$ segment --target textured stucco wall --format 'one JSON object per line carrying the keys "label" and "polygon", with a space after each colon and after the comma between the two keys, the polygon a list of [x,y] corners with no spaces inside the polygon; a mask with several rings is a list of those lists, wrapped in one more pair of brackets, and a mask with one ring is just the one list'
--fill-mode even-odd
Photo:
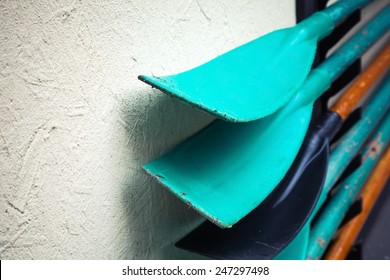
{"label": "textured stucco wall", "polygon": [[291,25],[295,22],[294,1],[253,0],[237,1],[178,0],[78,1],[19,1],[5,0],[0,2],[0,259],[89,259],[186,258],[191,256],[173,248],[172,243],[202,220],[199,216],[146,176],[140,166],[157,156],[212,121],[211,117],[181,104],[136,80],[138,74],[169,74],[195,66],[271,30]]}

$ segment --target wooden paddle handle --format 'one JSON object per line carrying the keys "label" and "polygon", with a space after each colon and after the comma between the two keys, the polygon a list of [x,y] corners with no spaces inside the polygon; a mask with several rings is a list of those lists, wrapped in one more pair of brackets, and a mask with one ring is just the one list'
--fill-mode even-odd
{"label": "wooden paddle handle", "polygon": [[346,91],[340,99],[332,106],[331,110],[339,114],[342,119],[346,119],[351,112],[365,95],[369,92],[369,89],[379,80],[382,75],[386,72],[390,65],[390,43],[376,58],[364,72],[353,83]]}
{"label": "wooden paddle handle", "polygon": [[389,146],[370,176],[361,193],[361,196],[363,200],[363,208],[361,213],[343,227],[338,236],[323,259],[329,260],[338,260],[345,259],[351,247],[358,235],[368,216],[374,205],[376,200],[384,186],[390,174],[390,146]]}

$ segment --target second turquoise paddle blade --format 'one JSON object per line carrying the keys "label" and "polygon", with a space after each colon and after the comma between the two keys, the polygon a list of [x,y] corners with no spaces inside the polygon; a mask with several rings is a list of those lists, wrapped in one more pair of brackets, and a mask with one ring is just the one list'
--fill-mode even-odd
{"label": "second turquoise paddle blade", "polygon": [[257,206],[272,191],[274,186],[282,179],[295,157],[305,135],[311,116],[311,104],[297,108],[297,102],[290,102],[287,106],[272,115],[257,121],[239,124],[217,121],[201,132],[184,142],[162,157],[144,166],[144,169],[177,196],[210,220],[221,227],[230,227]]}

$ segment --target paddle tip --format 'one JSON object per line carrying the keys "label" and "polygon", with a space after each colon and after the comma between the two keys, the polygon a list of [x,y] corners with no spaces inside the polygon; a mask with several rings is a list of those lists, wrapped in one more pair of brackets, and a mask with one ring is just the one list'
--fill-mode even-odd
{"label": "paddle tip", "polygon": [[252,121],[252,118],[243,118],[239,116],[234,115],[224,111],[221,112],[220,110],[206,106],[199,102],[192,102],[186,99],[184,94],[178,89],[169,84],[167,80],[162,77],[142,75],[139,75],[138,78],[140,81],[144,82],[152,87],[160,90],[164,93],[191,107],[196,109],[207,113],[222,120],[236,123]]}
{"label": "paddle tip", "polygon": [[174,195],[184,202],[188,207],[193,209],[196,211],[208,220],[217,226],[221,228],[231,228],[236,221],[231,221],[221,220],[220,218],[216,217],[198,205],[194,205],[193,201],[186,192],[177,190],[175,188],[175,184],[170,181],[162,172],[159,172],[153,164],[153,162],[145,164],[142,168],[145,172],[161,185],[170,191]]}
{"label": "paddle tip", "polygon": [[140,75],[139,74],[137,78],[141,81],[144,82],[153,87],[156,87],[155,83],[160,80],[160,78],[155,76]]}

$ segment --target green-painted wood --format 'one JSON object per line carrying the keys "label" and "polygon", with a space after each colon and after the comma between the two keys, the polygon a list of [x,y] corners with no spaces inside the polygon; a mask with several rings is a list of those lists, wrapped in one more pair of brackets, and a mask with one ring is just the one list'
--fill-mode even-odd
{"label": "green-painted wood", "polygon": [[[327,72],[320,68],[312,71],[303,85],[288,104],[274,114],[254,122],[242,123],[232,123],[217,121],[196,135],[192,137],[162,157],[144,166],[144,169],[177,196],[213,222],[222,227],[230,227],[256,207],[263,201],[286,174],[297,154],[305,136],[311,118],[313,103],[318,97],[330,87],[331,80]],[[380,20],[385,24],[390,23],[390,5],[386,11],[388,18],[376,17],[372,21]],[[361,37],[359,33],[350,39],[347,43],[353,42],[357,37],[361,43]],[[367,37],[371,44],[375,42],[375,35]],[[361,54],[366,48],[356,48],[357,53]],[[343,64],[344,69],[354,61],[350,61]],[[377,33],[383,32],[382,27]],[[376,33],[376,29],[369,32]]]}
{"label": "green-painted wood", "polygon": [[321,195],[313,212],[305,225],[297,237],[292,241],[290,245],[283,250],[277,257],[277,259],[305,259],[307,252],[302,253],[303,248],[307,248],[310,234],[310,225],[314,217],[325,201],[330,190],[342,174],[350,161],[355,157],[362,147],[364,143],[377,123],[381,120],[390,107],[390,77],[388,77],[383,85],[370,101],[368,106],[365,109],[361,118],[339,141],[338,145],[331,151],[326,179]]}
{"label": "green-painted wood", "polygon": [[318,69],[327,73],[331,80],[335,79],[343,72],[345,68],[345,64],[349,65],[351,61],[355,61],[359,56],[359,54],[366,50],[371,44],[370,42],[375,41],[384,33],[390,29],[390,8],[388,7],[376,16],[376,19],[366,24],[365,27],[360,29],[354,36],[354,40],[348,42],[344,44],[328,59],[321,64],[317,69]]}
{"label": "green-painted wood", "polygon": [[190,70],[174,75],[160,77],[141,75],[139,79],[188,104],[225,120],[236,122],[244,122],[258,119],[271,114],[286,104],[293,96],[306,78],[310,70],[314,57],[318,40],[329,34],[340,21],[357,9],[371,2],[370,0],[345,0],[337,2],[323,11],[315,13],[311,17],[292,27],[275,31],[236,48],[204,64]]}
{"label": "green-painted wood", "polygon": [[[310,234],[306,259],[320,259],[324,253],[326,249],[354,200],[357,196],[381,156],[385,150],[390,140],[390,113],[388,113],[386,118],[379,128],[380,133],[374,136],[374,137],[365,148],[363,152],[363,164],[338,186],[338,189],[336,193],[326,205],[319,219],[315,224]],[[390,91],[390,86],[388,90]]]}

